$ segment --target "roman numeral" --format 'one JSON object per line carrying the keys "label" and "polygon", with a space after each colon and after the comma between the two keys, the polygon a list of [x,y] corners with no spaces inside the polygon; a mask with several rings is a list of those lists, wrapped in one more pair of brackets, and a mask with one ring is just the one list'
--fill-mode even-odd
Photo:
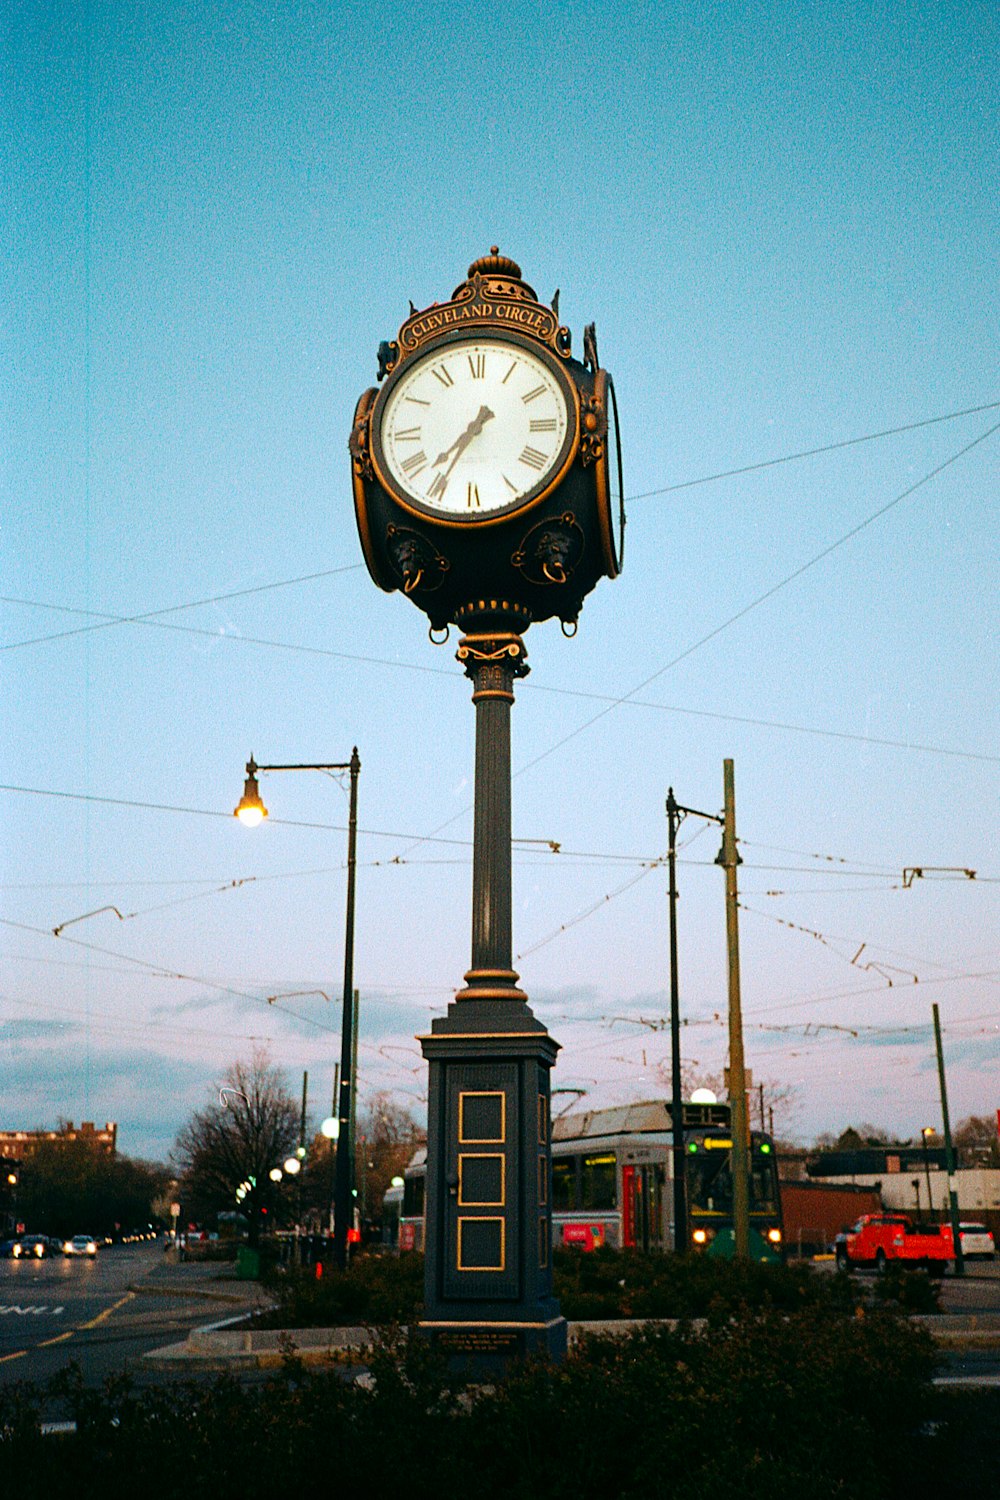
{"label": "roman numeral", "polygon": [[448,479],[442,474],[437,474],[427,493],[429,499],[435,499],[443,496],[447,487]]}
{"label": "roman numeral", "polygon": [[432,373],[443,386],[448,387],[453,386],[454,382],[446,367],[442,365],[433,368]]}
{"label": "roman numeral", "polygon": [[543,384],[537,386],[527,393],[522,396],[522,401],[527,404],[546,392],[546,386]]}
{"label": "roman numeral", "polygon": [[513,493],[519,493],[519,487],[513,482],[504,473],[503,477],[504,481]]}
{"label": "roman numeral", "polygon": [[467,508],[480,508],[480,500],[478,486],[470,482],[467,486]]}
{"label": "roman numeral", "polygon": [[420,441],[421,430],[418,426],[405,429],[397,429],[394,435],[395,441]]}
{"label": "roman numeral", "polygon": [[517,367],[517,361],[514,361],[509,368],[501,383],[505,384]]}
{"label": "roman numeral", "polygon": [[401,462],[401,470],[409,477],[415,477],[426,465],[428,461],[423,450],[419,450]]}
{"label": "roman numeral", "polygon": [[475,380],[484,378],[485,372],[485,354],[479,353],[474,355],[470,354],[467,356],[472,376]]}
{"label": "roman numeral", "polygon": [[426,407],[431,404],[429,401],[418,398],[411,395],[407,395],[404,400],[413,404],[417,404]]}
{"label": "roman numeral", "polygon": [[540,470],[545,466],[547,456],[543,453],[530,446],[526,446],[519,457],[519,461],[536,470]]}
{"label": "roman numeral", "polygon": [[556,431],[556,419],[554,418],[536,419],[530,420],[530,432],[552,432]]}

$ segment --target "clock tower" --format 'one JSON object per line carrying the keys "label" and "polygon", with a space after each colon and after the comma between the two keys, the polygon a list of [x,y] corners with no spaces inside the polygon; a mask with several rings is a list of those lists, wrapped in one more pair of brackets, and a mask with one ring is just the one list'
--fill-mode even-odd
{"label": "clock tower", "polygon": [[524,635],[530,623],[556,618],[573,635],[583,600],[601,578],[620,572],[624,521],[617,409],[612,378],[599,364],[593,324],[584,333],[582,362],[573,358],[571,331],[559,322],[558,297],[542,306],[517,265],[493,246],[446,302],[410,314],[395,337],[379,346],[379,388],[366,391],[358,403],[350,439],[355,507],[364,560],[379,588],[401,591],[429,617],[432,639],[456,625],[463,630],[456,655],[473,683],[476,725],[471,961],[464,986],[421,1044],[429,1065],[425,1305],[422,1327],[460,1369],[485,1377],[520,1356],[564,1354],[567,1330],[552,1291],[550,1076],[558,1046],[532,1012],[512,965],[510,715],[515,682],[528,673]]}

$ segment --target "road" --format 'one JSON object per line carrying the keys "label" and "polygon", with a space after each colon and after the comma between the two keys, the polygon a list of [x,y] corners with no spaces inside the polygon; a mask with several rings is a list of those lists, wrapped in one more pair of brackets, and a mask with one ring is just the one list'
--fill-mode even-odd
{"label": "road", "polygon": [[0,1261],[0,1384],[23,1379],[41,1383],[73,1361],[88,1385],[97,1385],[112,1374],[127,1372],[141,1384],[164,1378],[143,1367],[143,1353],[183,1339],[192,1328],[236,1315],[256,1304],[256,1287],[201,1274],[196,1285],[185,1285],[183,1275],[168,1274],[161,1241],[104,1248],[93,1262],[83,1257],[54,1257],[39,1261]]}

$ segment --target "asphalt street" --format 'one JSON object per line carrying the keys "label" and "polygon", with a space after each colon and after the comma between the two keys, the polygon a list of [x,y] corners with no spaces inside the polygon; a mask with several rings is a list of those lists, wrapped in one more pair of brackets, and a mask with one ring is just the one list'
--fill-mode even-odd
{"label": "asphalt street", "polygon": [[127,1372],[139,1382],[159,1378],[141,1359],[147,1351],[184,1339],[191,1329],[249,1311],[259,1299],[256,1285],[235,1281],[231,1267],[170,1265],[160,1241],[104,1248],[94,1260],[58,1256],[38,1261],[0,1260],[0,1383],[20,1380],[42,1382],[71,1362],[78,1366],[87,1385],[99,1384],[110,1375]]}

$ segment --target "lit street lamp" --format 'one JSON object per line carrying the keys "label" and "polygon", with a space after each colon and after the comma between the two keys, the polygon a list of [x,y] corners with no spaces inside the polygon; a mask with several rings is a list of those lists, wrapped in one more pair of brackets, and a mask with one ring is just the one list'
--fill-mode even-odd
{"label": "lit street lamp", "polygon": [[933,1216],[933,1200],[931,1186],[928,1147],[929,1138],[935,1134],[934,1127],[924,1127],[921,1132],[922,1149],[925,1175],[927,1187],[929,1215]]}
{"label": "lit street lamp", "polygon": [[[269,814],[260,796],[257,772],[310,770],[315,771],[349,771],[350,789],[347,868],[348,872],[340,1073],[340,1095],[338,1107],[339,1136],[348,1148],[337,1152],[334,1203],[334,1256],[339,1269],[346,1269],[348,1224],[351,1208],[351,1172],[350,1127],[353,1090],[353,956],[354,946],[357,813],[357,791],[360,762],[357,747],[353,747],[350,761],[345,763],[257,765],[252,756],[247,764],[244,793],[233,813],[246,826],[257,827]],[[296,1163],[292,1168],[287,1161],[284,1169],[294,1174],[301,1164],[294,1158],[289,1158]]]}

